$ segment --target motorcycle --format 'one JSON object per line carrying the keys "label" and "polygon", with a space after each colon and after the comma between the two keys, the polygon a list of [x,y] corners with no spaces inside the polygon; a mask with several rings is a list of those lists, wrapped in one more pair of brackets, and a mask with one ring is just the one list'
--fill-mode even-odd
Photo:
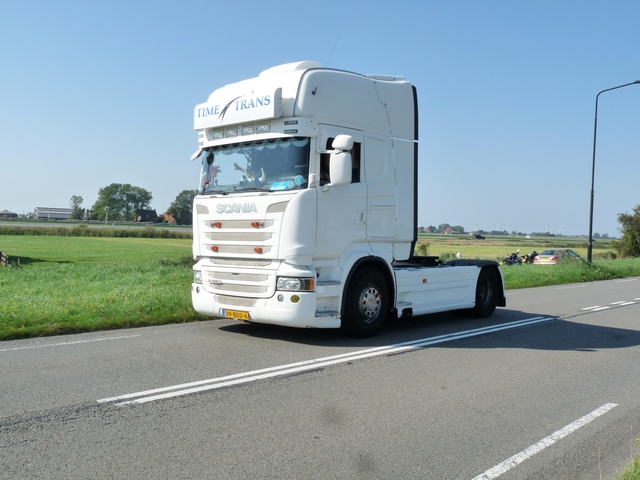
{"label": "motorcycle", "polygon": [[511,254],[506,257],[505,258],[502,262],[503,265],[511,266],[512,265],[518,265],[522,264],[522,260],[519,255],[520,250],[519,248],[516,252]]}
{"label": "motorcycle", "polygon": [[528,264],[533,264],[535,256],[539,255],[538,254],[538,252],[534,250],[528,254],[521,257],[522,262]]}

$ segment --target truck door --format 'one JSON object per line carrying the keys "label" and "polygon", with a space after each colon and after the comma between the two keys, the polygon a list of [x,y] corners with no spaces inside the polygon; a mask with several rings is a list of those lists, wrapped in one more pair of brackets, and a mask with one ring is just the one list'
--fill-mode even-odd
{"label": "truck door", "polygon": [[[368,215],[367,238],[370,242],[385,242],[394,241],[397,235],[396,174],[393,162],[390,140],[368,134],[365,139],[365,148],[367,152],[365,179],[368,191]],[[408,185],[397,186],[409,195]]]}
{"label": "truck door", "polygon": [[[363,163],[364,152],[363,135],[358,131],[340,127],[319,125],[319,133],[317,145],[317,158],[319,170],[319,180],[317,209],[317,229],[316,258],[337,258],[352,245],[360,243],[366,249],[367,209],[367,188],[364,180]],[[352,150],[352,182],[347,185],[325,187],[329,182],[328,176],[329,154],[319,152],[333,149],[331,145],[334,138],[341,134],[352,135],[354,142],[354,146]]]}

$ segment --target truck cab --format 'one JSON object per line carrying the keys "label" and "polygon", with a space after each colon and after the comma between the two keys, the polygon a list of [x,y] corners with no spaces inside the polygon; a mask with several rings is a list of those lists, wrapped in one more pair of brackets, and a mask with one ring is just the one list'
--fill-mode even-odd
{"label": "truck cab", "polygon": [[193,202],[193,252],[195,260],[192,299],[195,310],[203,314],[247,321],[300,327],[339,328],[358,336],[374,335],[388,317],[414,315],[446,310],[463,310],[486,316],[505,303],[502,277],[496,261],[464,261],[445,264],[432,257],[413,257],[413,250],[417,237],[417,214],[418,122],[416,89],[403,77],[360,74],[325,68],[314,62],[300,62],[269,68],[257,77],[219,88],[194,109],[194,127],[198,133],[198,149],[192,158],[201,161],[199,192]]}

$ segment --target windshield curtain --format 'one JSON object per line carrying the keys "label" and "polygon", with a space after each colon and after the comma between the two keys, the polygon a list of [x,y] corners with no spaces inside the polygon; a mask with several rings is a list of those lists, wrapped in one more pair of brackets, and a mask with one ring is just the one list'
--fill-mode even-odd
{"label": "windshield curtain", "polygon": [[239,143],[205,149],[201,155],[202,163],[200,186],[200,193],[228,193],[246,190],[280,191],[306,188],[308,180],[310,144],[309,138],[285,138]]}

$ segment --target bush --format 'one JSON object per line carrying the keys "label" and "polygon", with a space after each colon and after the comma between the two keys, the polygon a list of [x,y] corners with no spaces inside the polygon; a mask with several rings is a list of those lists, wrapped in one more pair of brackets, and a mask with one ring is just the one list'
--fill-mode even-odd
{"label": "bush", "polygon": [[623,235],[619,241],[614,241],[613,246],[617,251],[619,257],[640,257],[640,204],[633,208],[633,214],[619,214],[618,221],[622,226],[621,230]]}
{"label": "bush", "polygon": [[444,252],[439,254],[439,259],[444,263],[448,262],[448,261],[456,259],[456,252]]}
{"label": "bush", "polygon": [[27,235],[50,236],[92,237],[146,238],[191,239],[193,234],[189,231],[178,231],[165,228],[155,228],[147,225],[142,228],[137,226],[130,228],[90,228],[86,225],[79,225],[72,227],[33,227],[11,226],[0,226],[0,235]]}
{"label": "bush", "polygon": [[414,249],[414,254],[417,256],[428,256],[429,244],[429,243],[424,242],[422,243],[417,243]]}
{"label": "bush", "polygon": [[609,251],[605,251],[607,252],[601,252],[594,254],[593,255],[593,260],[615,260],[619,257],[618,256],[615,252]]}

